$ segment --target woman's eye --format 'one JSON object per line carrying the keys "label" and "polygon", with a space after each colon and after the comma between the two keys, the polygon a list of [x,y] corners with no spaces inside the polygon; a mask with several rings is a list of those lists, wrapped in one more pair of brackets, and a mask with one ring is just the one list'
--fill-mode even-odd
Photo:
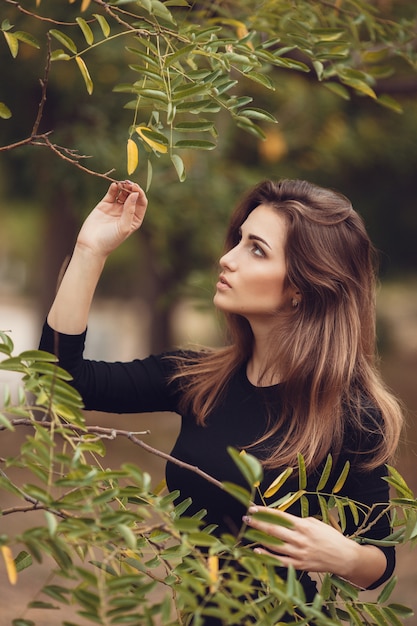
{"label": "woman's eye", "polygon": [[262,257],[265,257],[265,254],[263,250],[259,245],[255,244],[252,247],[252,251],[254,255]]}

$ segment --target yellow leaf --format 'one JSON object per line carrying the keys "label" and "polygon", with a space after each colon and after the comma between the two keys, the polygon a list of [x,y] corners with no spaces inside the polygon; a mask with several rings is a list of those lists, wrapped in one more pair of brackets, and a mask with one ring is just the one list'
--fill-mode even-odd
{"label": "yellow leaf", "polygon": [[139,156],[138,153],[138,149],[137,145],[133,139],[129,138],[127,144],[127,172],[129,176],[136,170],[138,163]]}
{"label": "yellow leaf", "polygon": [[281,511],[285,511],[293,504],[298,500],[302,497],[301,496],[305,494],[305,490],[300,490],[290,496],[280,504],[277,508],[277,509]]}
{"label": "yellow leaf", "polygon": [[87,67],[84,61],[81,57],[77,56],[76,55],[75,59],[85,82],[88,94],[91,95],[93,91],[93,83],[91,78]]}
{"label": "yellow leaf", "polygon": [[17,581],[17,572],[15,564],[11,550],[8,546],[1,546],[1,549],[5,563],[6,567],[7,575],[8,575],[9,581],[12,585],[15,585]]}
{"label": "yellow leaf", "polygon": [[347,461],[346,462],[339,477],[336,482],[332,490],[332,493],[337,493],[340,491],[344,484],[348,475],[350,468],[350,463],[351,462]]}
{"label": "yellow leaf", "polygon": [[86,11],[89,6],[91,2],[91,0],[83,0],[82,3],[81,8],[81,12],[82,12]]}
{"label": "yellow leaf", "polygon": [[293,468],[290,467],[281,472],[278,477],[274,480],[264,493],[264,498],[269,498],[273,496],[280,488],[284,484],[287,479],[293,472]]}
{"label": "yellow leaf", "polygon": [[219,567],[219,560],[218,556],[212,555],[208,557],[208,566],[210,582],[210,592],[213,593],[216,591],[218,579]]}
{"label": "yellow leaf", "polygon": [[157,152],[162,153],[167,153],[168,149],[168,146],[160,141],[152,138],[148,133],[155,135],[160,135],[154,132],[146,126],[140,126],[135,129],[144,142]]}

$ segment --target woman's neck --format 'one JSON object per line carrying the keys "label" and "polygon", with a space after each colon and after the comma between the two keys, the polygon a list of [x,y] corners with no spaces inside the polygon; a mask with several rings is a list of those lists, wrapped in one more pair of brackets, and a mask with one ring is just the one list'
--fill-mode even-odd
{"label": "woman's neck", "polygon": [[270,342],[266,336],[261,338],[258,337],[254,342],[252,354],[247,363],[246,374],[249,381],[256,386],[268,386],[280,383],[283,380],[282,373],[278,368],[278,363],[271,367],[268,363],[270,355],[269,350]]}

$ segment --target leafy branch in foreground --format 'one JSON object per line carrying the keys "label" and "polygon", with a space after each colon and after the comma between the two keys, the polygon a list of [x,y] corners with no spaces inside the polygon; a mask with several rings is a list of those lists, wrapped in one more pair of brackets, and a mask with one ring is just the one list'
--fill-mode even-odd
{"label": "leafy branch in foreground", "polygon": [[[104,58],[107,50],[117,49],[127,77],[126,82],[109,85],[113,91],[130,95],[123,107],[132,113],[126,133],[127,172],[130,176],[137,169],[141,151],[148,164],[148,185],[152,177],[152,159],[168,155],[180,180],[186,179],[184,150],[211,150],[216,147],[219,134],[218,123],[225,111],[237,126],[261,139],[264,135],[263,124],[276,121],[274,113],[254,105],[256,86],[274,91],[279,83],[279,72],[301,72],[347,100],[352,93],[371,98],[384,106],[400,112],[400,104],[383,91],[384,80],[405,66],[417,70],[416,36],[415,31],[417,16],[380,12],[373,3],[362,0],[323,2],[277,0],[261,3],[237,0],[218,6],[204,1],[194,5],[184,0],[144,0],[136,2],[93,0],[83,1],[79,7],[68,7],[69,15],[66,21],[59,19],[60,11],[45,18],[41,13],[45,3],[39,0],[31,10],[15,0],[4,0],[11,7],[15,23],[23,15],[33,32],[23,31],[5,18],[0,28],[13,59],[19,59],[20,44],[42,49],[39,36],[57,44],[47,54],[45,65],[67,63],[73,66],[82,79],[88,94],[93,95],[95,79],[94,70],[97,58]],[[4,101],[0,106],[0,116],[8,120],[13,111]],[[80,168],[80,159],[72,154],[71,163]],[[66,151],[59,148],[55,153],[63,159]],[[51,148],[43,135],[41,143]],[[45,28],[38,36],[39,24]],[[12,149],[16,143],[2,148]]]}
{"label": "leafy branch in foreground", "polygon": [[[376,602],[362,602],[358,589],[335,576],[323,574],[319,592],[312,604],[306,602],[303,590],[292,568],[284,581],[276,572],[276,560],[253,552],[254,532],[243,525],[238,538],[229,535],[215,536],[214,527],[205,523],[205,510],[189,515],[190,499],[181,501],[179,492],[166,493],[164,484],[154,487],[150,475],[135,465],[127,463],[116,469],[104,468],[100,460],[105,454],[105,442],[122,436],[156,454],[166,456],[138,439],[139,433],[86,425],[80,397],[68,384],[69,375],[57,366],[53,355],[30,350],[13,357],[13,344],[8,334],[0,333],[0,351],[6,357],[0,364],[0,370],[17,372],[23,377],[18,400],[13,402],[7,391],[0,419],[0,438],[8,431],[22,427],[30,429],[18,452],[1,460],[0,487],[14,501],[0,512],[5,516],[33,511],[27,529],[17,536],[0,535],[0,548],[11,584],[19,584],[19,572],[28,567],[35,568],[48,555],[56,562],[53,576],[13,621],[13,626],[33,626],[34,621],[26,618],[28,609],[61,610],[65,625],[65,607],[70,604],[76,607],[78,614],[93,624],[162,624],[202,625],[206,616],[218,616],[227,624],[244,624],[251,620],[262,626],[273,626],[288,612],[296,622],[322,626],[372,624],[397,626],[412,613],[408,608],[389,601],[396,582],[395,577],[385,585]],[[331,473],[332,459],[328,456],[316,492],[308,493],[304,462],[300,455],[298,471],[298,489],[279,498],[271,505],[284,510],[292,503],[300,500],[302,515],[308,515],[307,496],[319,497],[322,519],[330,523],[336,512],[341,530],[346,507],[354,516],[360,505],[338,495],[349,472],[347,465],[336,478]],[[395,468],[389,468],[389,480],[397,496],[384,506],[384,514],[392,511],[392,534],[384,540],[386,544],[415,543],[417,536],[417,500]],[[262,468],[257,459],[249,454],[229,449],[248,486],[220,483],[197,468],[186,466],[236,498],[246,507],[250,504],[262,480]],[[292,471],[286,470],[261,495],[265,501],[281,494]],[[367,511],[354,539],[359,540],[372,513]],[[29,478],[19,480],[19,471],[24,469]]]}

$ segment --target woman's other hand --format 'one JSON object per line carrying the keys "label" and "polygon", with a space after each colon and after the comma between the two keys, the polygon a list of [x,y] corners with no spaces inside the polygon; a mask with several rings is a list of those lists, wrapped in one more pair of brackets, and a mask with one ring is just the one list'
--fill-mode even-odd
{"label": "woman's other hand", "polygon": [[[292,566],[296,569],[311,572],[327,572],[335,574],[346,579],[360,587],[366,588],[378,579],[384,573],[386,565],[386,558],[382,551],[374,546],[360,544],[342,534],[339,530],[313,517],[301,518],[288,513],[267,507],[256,506],[249,508],[248,515],[242,519],[247,525],[283,542],[279,545],[268,544],[267,537],[262,547],[256,548],[257,553],[273,556],[285,567]],[[257,512],[267,512],[271,516],[271,522],[264,521],[256,517]],[[277,524],[273,519],[276,515]]]}

